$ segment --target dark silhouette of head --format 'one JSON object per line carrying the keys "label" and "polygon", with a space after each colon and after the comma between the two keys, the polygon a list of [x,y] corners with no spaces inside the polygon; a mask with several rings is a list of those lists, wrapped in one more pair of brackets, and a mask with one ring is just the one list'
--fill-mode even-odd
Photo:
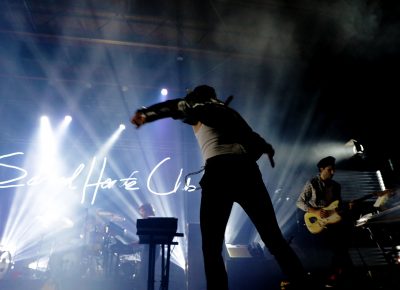
{"label": "dark silhouette of head", "polygon": [[143,203],[138,209],[140,214],[142,218],[146,218],[148,217],[155,216],[155,210],[153,206],[149,203]]}
{"label": "dark silhouette of head", "polygon": [[328,156],[320,160],[317,164],[318,169],[324,168],[330,166],[334,167],[335,165],[335,163],[336,159],[332,156]]}

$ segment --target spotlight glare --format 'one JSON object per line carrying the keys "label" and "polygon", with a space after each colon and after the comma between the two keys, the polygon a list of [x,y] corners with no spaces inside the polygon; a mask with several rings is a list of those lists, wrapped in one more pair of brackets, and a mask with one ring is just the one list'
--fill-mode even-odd
{"label": "spotlight glare", "polygon": [[49,120],[48,116],[44,115],[40,117],[40,120],[42,124],[49,124],[50,121]]}
{"label": "spotlight glare", "polygon": [[161,95],[163,96],[167,96],[168,94],[168,90],[165,88],[164,87],[161,91]]}
{"label": "spotlight glare", "polygon": [[120,124],[119,127],[120,130],[125,130],[126,126],[124,124]]}
{"label": "spotlight glare", "polygon": [[72,121],[72,117],[70,115],[66,115],[64,118],[64,121],[68,123]]}
{"label": "spotlight glare", "polygon": [[7,273],[10,270],[12,262],[12,258],[10,252],[6,251],[4,252],[0,252],[1,270],[0,275],[0,279],[2,279]]}

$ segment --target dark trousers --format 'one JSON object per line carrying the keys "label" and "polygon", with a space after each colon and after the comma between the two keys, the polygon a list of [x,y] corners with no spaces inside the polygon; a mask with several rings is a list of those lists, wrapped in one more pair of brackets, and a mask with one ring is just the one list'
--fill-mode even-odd
{"label": "dark trousers", "polygon": [[208,290],[228,290],[228,278],[222,254],[225,231],[234,201],[240,205],[252,221],[265,245],[281,267],[282,272],[294,283],[302,281],[305,277],[305,272],[299,259],[295,253],[284,238],[277,222],[272,203],[257,163],[242,156],[228,155],[222,155],[207,160],[204,174],[200,182],[202,190],[200,213],[200,223],[202,238],[202,246],[206,279]]}
{"label": "dark trousers", "polygon": [[332,252],[331,269],[332,274],[339,274],[342,272],[346,272],[351,271],[353,265],[349,250],[351,243],[353,234],[351,224],[346,220],[348,219],[344,219],[340,222],[335,224],[330,224],[327,229],[321,232],[318,236],[323,244]]}

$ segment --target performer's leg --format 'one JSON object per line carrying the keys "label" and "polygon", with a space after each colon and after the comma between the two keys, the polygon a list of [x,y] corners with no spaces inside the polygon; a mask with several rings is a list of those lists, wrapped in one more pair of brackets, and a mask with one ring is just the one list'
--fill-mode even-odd
{"label": "performer's leg", "polygon": [[254,224],[262,240],[269,251],[275,258],[281,268],[282,272],[286,275],[291,282],[297,284],[304,284],[307,276],[302,264],[299,258],[284,237],[279,227],[271,200],[265,185],[261,181],[253,183],[252,192],[247,192],[247,196],[239,199],[239,202]]}
{"label": "performer's leg", "polygon": [[222,254],[225,230],[229,217],[233,203],[229,201],[224,201],[219,193],[209,191],[203,188],[200,211],[200,223],[202,238],[202,246],[205,272],[207,283],[207,290],[228,290],[228,278]]}

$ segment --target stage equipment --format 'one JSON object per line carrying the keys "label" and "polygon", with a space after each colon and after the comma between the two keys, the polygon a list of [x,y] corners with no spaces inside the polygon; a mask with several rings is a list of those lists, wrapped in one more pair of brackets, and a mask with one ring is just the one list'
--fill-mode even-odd
{"label": "stage equipment", "polygon": [[98,212],[97,210],[97,215],[101,217],[103,217],[109,219],[110,221],[117,222],[121,222],[126,220],[125,217],[124,217],[120,215],[109,211],[105,211],[99,210]]}
{"label": "stage equipment", "polygon": [[12,259],[11,255],[9,251],[1,251],[0,249],[0,279],[3,279],[8,273],[12,266]]}
{"label": "stage equipment", "polygon": [[144,219],[137,219],[137,234],[139,237],[139,242],[142,244],[149,244],[149,251],[148,286],[147,290],[154,290],[155,252],[156,245],[160,243],[162,252],[161,263],[162,268],[161,271],[161,281],[160,290],[168,290],[169,276],[170,257],[171,245],[177,245],[178,243],[173,241],[174,237],[183,237],[183,233],[177,233],[177,218],[167,217],[151,217]]}
{"label": "stage equipment", "polygon": [[369,233],[369,237],[381,251],[388,265],[394,266],[399,264],[400,252],[399,248],[400,242],[400,233],[399,229],[400,223],[400,204],[397,205],[377,213],[368,213],[359,218],[356,222],[356,227],[359,227],[365,230]]}

